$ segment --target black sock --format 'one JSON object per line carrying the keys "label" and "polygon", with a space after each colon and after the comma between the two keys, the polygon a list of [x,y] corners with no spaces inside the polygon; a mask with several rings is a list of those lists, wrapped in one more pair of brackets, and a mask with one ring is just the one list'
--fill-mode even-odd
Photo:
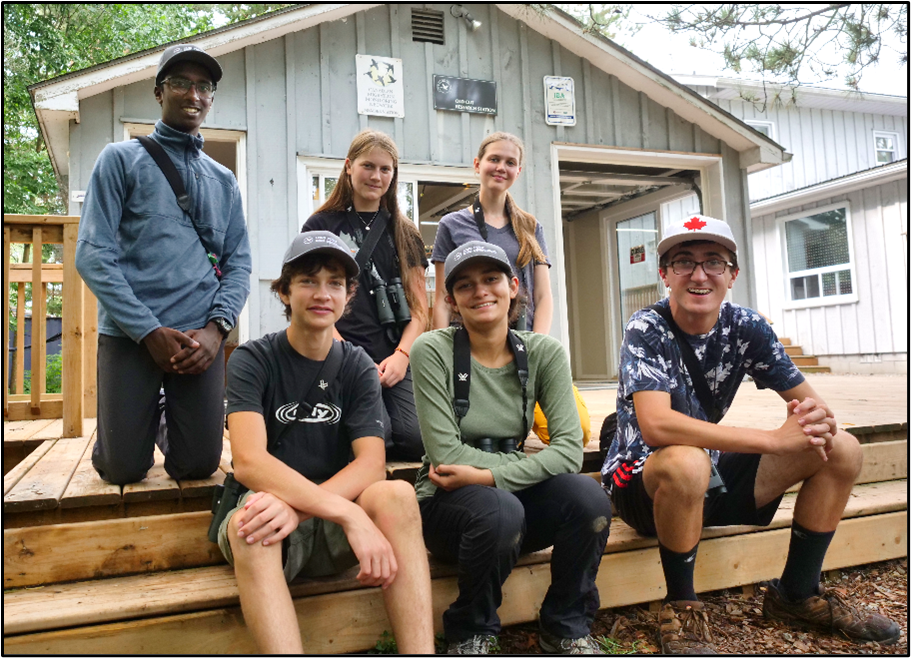
{"label": "black sock", "polygon": [[694,576],[695,559],[698,548],[698,544],[688,551],[683,553],[673,552],[659,542],[659,552],[666,583],[667,591],[666,601],[694,601],[698,599],[694,589],[693,574]]}
{"label": "black sock", "polygon": [[821,573],[822,565],[830,542],[835,533],[834,531],[821,533],[809,531],[795,522],[792,525],[789,552],[784,570],[780,579],[780,589],[785,596],[793,602],[801,601],[817,594]]}

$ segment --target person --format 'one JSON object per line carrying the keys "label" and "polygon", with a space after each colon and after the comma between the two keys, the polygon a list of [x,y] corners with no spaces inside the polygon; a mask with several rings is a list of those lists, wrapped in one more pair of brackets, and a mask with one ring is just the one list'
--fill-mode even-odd
{"label": "person", "polygon": [[[859,641],[895,642],[899,635],[899,626],[881,616],[853,608],[819,584],[823,560],[862,464],[862,454],[856,439],[838,428],[833,412],[794,365],[768,323],[756,312],[724,300],[738,276],[737,245],[728,224],[699,214],[671,225],[658,245],[659,271],[670,296],[658,303],[662,313],[669,313],[679,332],[651,307],[635,312],[629,320],[621,348],[616,432],[601,472],[620,517],[640,534],[656,536],[668,594],[659,616],[661,644],[664,653],[713,653],[705,609],[694,591],[693,574],[702,526],[769,525],[788,487],[802,482],[794,511],[789,548],[782,578],[770,581],[762,607],[765,617],[809,628],[837,632]],[[773,430],[715,425],[728,409],[745,374],[751,376],[759,387],[774,389],[785,402],[783,425]],[[689,343],[701,366],[699,374],[689,372],[682,359],[680,341]],[[705,395],[707,409],[700,403],[693,377],[703,377],[712,395]],[[719,488],[713,470],[720,476],[724,486]]]}
{"label": "person", "polygon": [[[517,136],[504,132],[495,132],[484,138],[473,161],[475,173],[479,176],[480,188],[477,199],[471,206],[446,215],[440,220],[431,256],[435,269],[435,281],[443,282],[445,261],[454,248],[473,240],[483,240],[501,247],[506,253],[520,280],[520,303],[524,303],[525,324],[517,328],[546,334],[550,332],[553,316],[553,299],[550,282],[550,266],[542,226],[532,215],[519,208],[509,191],[520,175],[524,162],[524,144]],[[451,319],[450,307],[446,302],[446,288],[438,284],[435,289],[433,312],[433,329],[448,327]]]}
{"label": "person", "polygon": [[[422,239],[415,225],[400,212],[397,199],[398,175],[398,150],[392,139],[377,130],[365,129],[353,139],[337,183],[329,198],[305,223],[302,230],[328,230],[338,235],[356,252],[366,243],[371,229],[383,226],[382,234],[361,272],[360,284],[351,305],[351,311],[338,322],[336,337],[363,347],[376,363],[383,389],[383,400],[390,420],[387,447],[395,458],[417,461],[423,452],[419,427],[415,411],[412,377],[409,365],[412,343],[427,328],[428,316],[424,271],[427,265]],[[380,317],[381,310],[393,311],[384,305],[388,297],[397,300],[395,324],[390,327],[391,317]]]}
{"label": "person", "polygon": [[[475,173],[479,176],[480,187],[477,199],[468,207],[444,216],[439,224],[431,256],[437,282],[443,281],[445,259],[457,247],[471,240],[484,240],[501,247],[507,254],[514,271],[519,273],[520,285],[519,301],[521,310],[515,328],[546,334],[550,332],[554,308],[550,277],[550,264],[542,226],[533,216],[518,206],[509,191],[518,178],[524,165],[524,144],[520,138],[508,132],[495,132],[482,139],[474,164]],[[448,327],[452,317],[444,286],[437,285],[434,296],[432,324],[435,329]],[[590,440],[590,421],[587,407],[577,388],[573,388],[583,432],[583,445]],[[545,443],[550,442],[546,418],[538,404],[535,410],[534,432]]]}
{"label": "person", "polygon": [[[98,432],[91,460],[102,478],[118,485],[142,480],[152,465],[156,441],[164,453],[166,473],[177,480],[206,478],[218,468],[222,451],[224,420],[224,340],[236,323],[250,289],[251,257],[238,184],[233,174],[204,153],[200,128],[212,106],[222,69],[216,60],[197,46],[182,44],[166,48],[159,62],[153,93],[163,112],[150,137],[173,163],[191,201],[183,211],[169,182],[146,148],[134,140],[107,145],[98,157],[87,187],[76,246],[76,268],[98,300]],[[163,419],[159,404],[164,387]]]}
{"label": "person", "polygon": [[[349,342],[335,343],[342,354],[336,377],[327,382],[322,367],[334,345],[333,330],[356,286],[358,267],[347,246],[331,232],[319,231],[297,235],[285,254],[280,277],[272,283],[290,321],[288,328],[238,346],[228,364],[228,421],[236,481],[250,489],[220,525],[218,540],[226,559],[234,565],[243,615],[261,650],[266,653],[302,653],[300,630],[287,584],[297,575],[314,576],[333,574],[359,563],[358,579],[363,585],[382,586],[387,613],[400,651],[413,654],[433,654],[432,608],[428,562],[414,490],[404,481],[386,481],[381,392],[375,365],[363,349]],[[308,413],[300,411],[302,382],[319,380],[326,397]]]}
{"label": "person", "polygon": [[[455,249],[446,260],[443,280],[452,310],[461,316],[462,328],[453,327],[427,332],[416,341],[412,355],[417,409],[426,451],[416,482],[426,545],[434,556],[458,565],[458,597],[442,616],[449,654],[481,654],[489,652],[501,627],[497,611],[502,599],[502,587],[520,554],[553,546],[551,583],[540,609],[540,648],[551,653],[601,653],[589,631],[600,600],[595,580],[609,532],[611,504],[594,479],[578,473],[582,463],[581,427],[574,402],[567,358],[560,342],[546,334],[509,330],[510,316],[515,317],[519,284],[504,249],[482,241],[471,241]],[[535,402],[540,402],[550,421],[551,443],[539,453],[528,456],[520,448],[530,425]],[[470,388],[461,392],[453,380],[454,358],[463,359],[458,379]],[[527,371],[527,383],[519,380]]]}

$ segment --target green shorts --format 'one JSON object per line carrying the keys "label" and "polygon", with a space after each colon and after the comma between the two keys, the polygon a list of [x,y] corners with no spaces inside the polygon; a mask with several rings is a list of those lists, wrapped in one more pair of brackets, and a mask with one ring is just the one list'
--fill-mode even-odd
{"label": "green shorts", "polygon": [[[357,564],[358,560],[352,550],[342,527],[337,524],[317,518],[310,518],[302,523],[283,540],[284,572],[286,581],[290,582],[297,576],[313,577],[337,574]],[[228,538],[228,523],[235,513],[242,509],[247,500],[254,492],[249,490],[239,501],[237,506],[226,516],[219,529],[218,538],[218,545],[229,564],[234,565],[233,555]]]}

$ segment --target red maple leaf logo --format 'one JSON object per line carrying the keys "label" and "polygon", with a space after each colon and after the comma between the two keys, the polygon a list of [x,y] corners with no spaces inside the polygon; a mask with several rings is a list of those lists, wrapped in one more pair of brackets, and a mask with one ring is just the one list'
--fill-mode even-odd
{"label": "red maple leaf logo", "polygon": [[690,230],[699,230],[706,226],[706,222],[702,221],[698,216],[693,216],[688,222],[684,223],[684,227]]}

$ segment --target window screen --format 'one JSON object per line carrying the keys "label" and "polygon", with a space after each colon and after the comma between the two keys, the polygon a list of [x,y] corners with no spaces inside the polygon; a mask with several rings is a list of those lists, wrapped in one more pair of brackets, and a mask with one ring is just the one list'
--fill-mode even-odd
{"label": "window screen", "polygon": [[811,216],[787,221],[785,225],[786,251],[792,301],[852,295],[853,290],[846,208],[838,208]]}

